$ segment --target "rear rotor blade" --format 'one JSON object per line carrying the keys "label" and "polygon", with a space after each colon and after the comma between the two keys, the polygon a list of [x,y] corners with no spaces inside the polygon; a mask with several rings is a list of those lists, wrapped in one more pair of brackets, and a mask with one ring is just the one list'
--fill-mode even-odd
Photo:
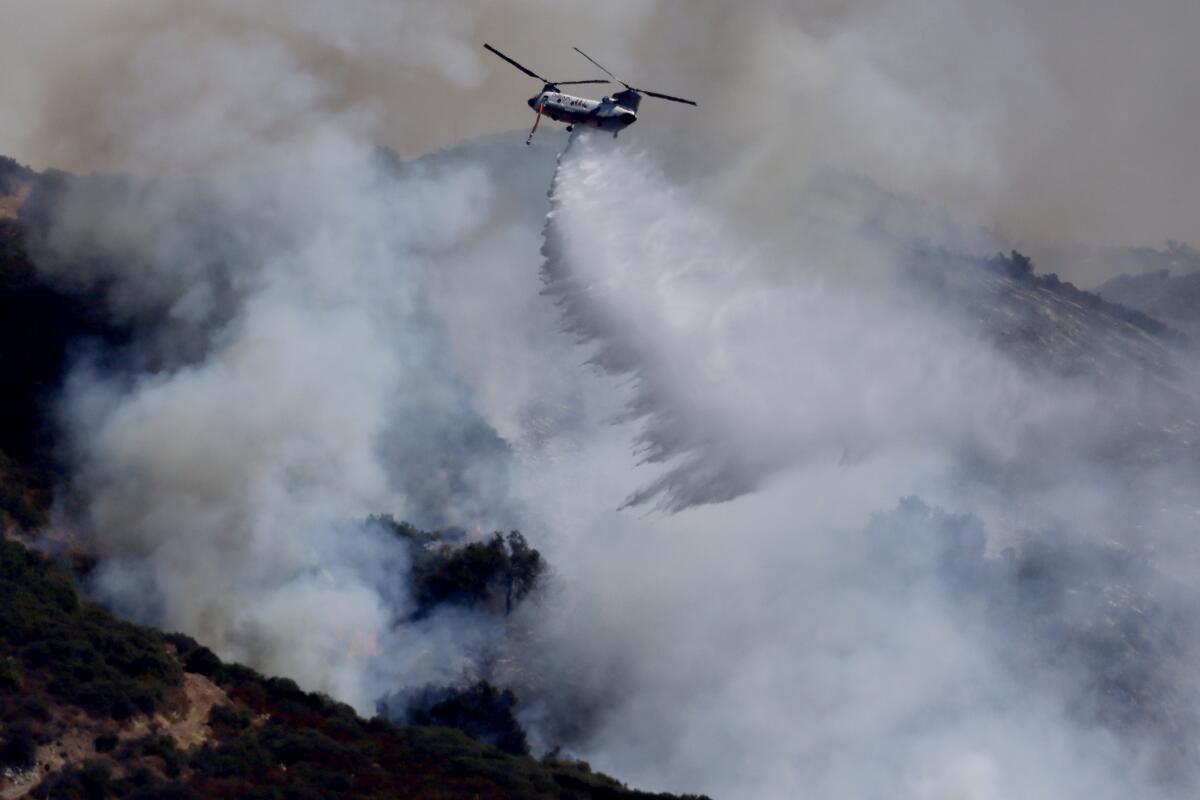
{"label": "rear rotor blade", "polygon": [[611,78],[615,81],[629,88],[630,87],[593,59],[577,47],[573,47],[577,52],[600,69]]}
{"label": "rear rotor blade", "polygon": [[589,79],[587,80],[563,81],[552,82],[554,86],[562,85],[585,84],[608,84],[612,82],[605,79]]}
{"label": "rear rotor blade", "polygon": [[648,96],[696,106],[699,106],[695,101],[651,91],[647,90],[637,89],[638,92]]}
{"label": "rear rotor blade", "polygon": [[489,44],[484,43],[483,47],[529,76],[537,79],[547,84],[551,82],[530,70],[513,59],[500,52]]}

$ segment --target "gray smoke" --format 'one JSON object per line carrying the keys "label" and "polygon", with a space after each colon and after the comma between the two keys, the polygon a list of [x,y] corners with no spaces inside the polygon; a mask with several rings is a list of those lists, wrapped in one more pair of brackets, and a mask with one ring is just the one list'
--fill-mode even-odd
{"label": "gray smoke", "polygon": [[635,505],[660,494],[663,507],[677,511],[695,503],[724,501],[756,487],[765,477],[803,459],[854,462],[884,447],[919,443],[932,448],[968,449],[1001,459],[1026,443],[1055,436],[1060,446],[1081,444],[1076,412],[1091,400],[1082,390],[1047,379],[1039,383],[983,343],[949,311],[924,304],[906,307],[897,295],[901,275],[890,252],[863,239],[846,242],[831,254],[816,246],[783,261],[757,242],[740,237],[717,212],[674,187],[643,153],[609,149],[584,138],[564,155],[557,177],[545,245],[547,290],[562,307],[567,330],[599,346],[590,360],[603,370],[637,377],[629,412],[646,420],[638,444],[647,463],[672,463],[671,470],[627,501]]}
{"label": "gray smoke", "polygon": [[[73,521],[103,556],[95,589],[124,612],[193,634],[222,653],[369,709],[382,693],[480,673],[520,689],[523,719],[540,748],[559,745],[637,786],[745,797],[1186,797],[1196,778],[1195,630],[1184,621],[1196,598],[1195,379],[1158,337],[1026,283],[1004,281],[967,260],[918,280],[910,269],[913,251],[977,255],[1030,239],[1097,245],[1194,238],[1195,4],[1161,1],[1132,12],[1113,4],[827,2],[801,9],[785,2],[473,3],[212,3],[94,4],[68,15],[23,5],[10,13],[29,38],[1,48],[7,73],[3,141],[37,164],[134,173],[65,182],[41,255],[49,276],[92,292],[99,306],[140,333],[122,352],[78,359],[61,402],[82,510]],[[406,551],[362,518],[375,512],[470,531],[520,526],[555,568],[552,590],[503,628],[457,612],[406,625]],[[538,88],[478,48],[485,38],[554,78],[592,74],[568,49],[575,42],[639,85],[700,99],[698,111],[646,100],[641,121],[617,141],[577,138],[555,168],[563,137],[547,132],[527,151],[519,133],[470,142],[411,163],[373,150],[384,143],[409,156],[531,121],[521,100]],[[1007,317],[1031,320],[1026,337],[998,335]]]}
{"label": "gray smoke", "polygon": [[[483,52],[478,43],[488,39],[553,78],[589,77],[594,70],[569,50],[576,43],[629,81],[704,101],[699,114],[652,103],[639,133],[677,164],[709,163],[696,185],[760,225],[791,226],[793,190],[815,169],[831,166],[870,176],[890,190],[914,193],[951,209],[962,220],[997,228],[1020,242],[1153,245],[1195,239],[1196,169],[1189,132],[1197,124],[1196,52],[1191,43],[1200,13],[1190,0],[1154,0],[1131,11],[1120,3],[926,0],[900,9],[876,0],[834,0],[801,6],[785,0],[763,0],[731,6],[722,0],[588,3],[521,0],[501,4],[357,1],[332,6],[322,0],[143,4],[116,0],[102,4],[12,4],[0,53],[5,74],[3,147],[39,164],[59,167],[199,171],[269,163],[295,164],[295,146],[337,140],[346,130],[413,155],[491,131],[530,124],[523,100],[537,85]],[[1087,263],[1060,266],[1074,280],[1100,281]]]}
{"label": "gray smoke", "polygon": [[[565,527],[568,599],[553,609],[529,685],[545,701],[526,712],[534,730],[644,784],[738,796],[1102,796],[1185,796],[1196,779],[1196,684],[1187,673],[1196,640],[1185,610],[1195,601],[1195,521],[1194,376],[1183,359],[1118,318],[1089,328],[1068,313],[1073,306],[1028,283],[1006,284],[971,259],[952,260],[944,290],[915,302],[906,282],[930,291],[878,237],[848,239],[853,269],[823,269],[821,247],[779,262],[731,231],[723,214],[673,183],[637,150],[579,137],[562,156],[546,233],[545,276],[567,329],[588,344],[591,364],[626,378],[627,426],[657,471],[626,497],[681,513],[637,522],[600,508]],[[598,454],[531,506],[584,505],[566,488],[585,474],[619,492],[628,485],[628,466],[613,466],[604,433],[582,450]],[[1034,344],[997,340],[989,322],[1015,313],[1029,315],[1015,331]],[[882,515],[910,493],[972,517],[954,517],[913,499]],[[1156,358],[1175,361],[1161,377]]]}
{"label": "gray smoke", "polygon": [[105,298],[115,314],[154,312],[159,322],[144,350],[174,356],[134,360],[114,373],[85,360],[76,367],[62,401],[80,465],[75,488],[88,498],[86,525],[105,557],[99,589],[121,608],[193,633],[228,655],[286,673],[368,707],[374,698],[347,638],[381,641],[402,613],[406,562],[401,545],[346,523],[384,510],[426,525],[491,528],[512,523],[506,480],[509,449],[473,407],[470,390],[452,369],[444,325],[429,309],[427,274],[487,216],[494,188],[482,168],[464,167],[396,169],[365,162],[357,168],[167,190],[91,191],[87,180],[62,199],[64,225],[50,232],[45,261],[74,279],[110,287]]}

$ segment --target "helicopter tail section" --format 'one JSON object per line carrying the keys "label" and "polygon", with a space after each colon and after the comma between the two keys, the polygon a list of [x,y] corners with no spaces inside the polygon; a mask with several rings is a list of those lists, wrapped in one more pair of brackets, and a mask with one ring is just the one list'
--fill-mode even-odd
{"label": "helicopter tail section", "polygon": [[613,95],[613,100],[623,107],[637,113],[642,96],[636,91],[631,89],[627,89]]}

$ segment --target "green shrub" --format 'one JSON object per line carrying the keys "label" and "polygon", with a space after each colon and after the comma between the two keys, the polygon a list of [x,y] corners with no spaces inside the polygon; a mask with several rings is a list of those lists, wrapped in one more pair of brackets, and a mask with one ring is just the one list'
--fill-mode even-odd
{"label": "green shrub", "polygon": [[545,563],[538,551],[530,547],[521,532],[512,531],[507,536],[497,532],[488,540],[454,548],[436,535],[419,531],[406,523],[397,523],[387,517],[372,517],[370,523],[382,525],[407,543],[412,563],[411,590],[416,609],[414,617],[426,616],[442,603],[506,614],[511,613],[518,603],[535,591],[545,570]]}
{"label": "green shrub", "polygon": [[184,756],[177,748],[174,738],[168,735],[156,734],[150,734],[132,743],[131,751],[143,758],[156,757],[162,759],[166,775],[176,778],[185,762]]}
{"label": "green shrub", "polygon": [[339,797],[352,789],[352,782],[343,771],[326,769],[304,765],[299,765],[289,773],[293,779],[299,783],[313,787],[324,793],[329,793]]}
{"label": "green shrub", "polygon": [[138,713],[153,713],[168,687],[180,684],[180,669],[168,655],[162,641],[153,632],[115,619],[112,615],[95,605],[81,604],[67,576],[55,571],[45,559],[15,542],[0,539],[0,644],[16,652],[26,670],[49,669],[53,676],[46,688],[58,699],[81,707],[94,716],[121,720]]}
{"label": "green shrub", "polygon": [[410,725],[451,727],[460,730],[475,740],[494,746],[505,752],[516,755],[526,755],[529,749],[525,733],[513,714],[518,700],[511,690],[500,690],[485,680],[465,688],[430,686],[391,695],[379,701],[379,708],[389,715]]}
{"label": "green shrub", "polygon": [[248,778],[260,771],[271,767],[274,763],[271,752],[259,743],[253,734],[245,734],[229,740],[217,746],[206,744],[195,753],[190,762],[191,768],[200,774],[214,779],[239,778]]}
{"label": "green shrub", "polygon": [[184,667],[185,671],[211,677],[217,674],[222,668],[222,661],[207,647],[199,646],[187,656]]}
{"label": "green shrub", "polygon": [[343,767],[348,767],[362,760],[362,754],[333,740],[320,731],[312,728],[287,729],[281,726],[272,725],[266,727],[260,732],[259,740],[270,752],[275,761],[289,766],[302,762]]}
{"label": "green shrub", "polygon": [[225,728],[235,730],[243,730],[250,725],[251,715],[244,709],[226,705],[215,705],[211,708],[208,723],[215,728]]}
{"label": "green shrub", "polygon": [[323,728],[326,733],[338,741],[346,741],[358,739],[365,735],[366,729],[356,717],[348,719],[340,716],[328,720]]}
{"label": "green shrub", "polygon": [[220,683],[235,686],[251,685],[260,686],[266,681],[264,676],[251,668],[238,664],[224,665],[217,678]]}

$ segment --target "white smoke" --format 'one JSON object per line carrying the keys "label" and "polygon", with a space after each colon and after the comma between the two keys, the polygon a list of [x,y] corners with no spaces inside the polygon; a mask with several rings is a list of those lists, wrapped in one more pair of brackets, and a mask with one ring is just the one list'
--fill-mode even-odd
{"label": "white smoke", "polygon": [[[704,791],[718,797],[1012,797],[1160,796],[1137,747],[1102,728],[1081,724],[1070,712],[1071,680],[1044,667],[1023,674],[1008,669],[1004,648],[1015,645],[968,595],[943,593],[922,554],[909,556],[918,566],[916,582],[904,583],[863,549],[861,508],[927,479],[929,466],[910,455],[857,470],[852,481],[830,469],[802,469],[759,494],[701,512],[685,512],[668,520],[642,525],[602,514],[579,526],[569,603],[555,609],[541,670],[566,712],[536,707],[528,712],[535,730],[573,739],[573,750],[636,785],[678,791]],[[904,531],[916,540],[923,520]]]}
{"label": "white smoke", "polygon": [[[402,544],[347,523],[384,510],[422,523],[488,527],[505,522],[504,449],[471,409],[470,394],[446,362],[441,325],[429,312],[425,295],[440,252],[473,235],[496,201],[485,171],[470,166],[407,170],[366,166],[337,172],[226,184],[207,195],[226,220],[237,220],[220,249],[233,287],[206,286],[204,271],[186,272],[208,243],[192,237],[193,218],[153,214],[159,195],[76,193],[65,200],[71,225],[86,216],[85,204],[102,201],[148,223],[105,247],[105,213],[92,212],[102,225],[79,239],[73,226],[50,243],[59,269],[84,277],[70,257],[86,245],[98,265],[121,265],[111,257],[134,249],[146,270],[185,270],[172,276],[188,291],[167,311],[165,329],[174,329],[191,296],[222,297],[229,307],[200,315],[207,340],[195,357],[142,372],[108,374],[85,363],[76,371],[64,399],[81,464],[77,488],[90,498],[86,523],[106,557],[99,587],[118,606],[192,633],[227,655],[288,675],[367,707],[385,687],[364,683],[372,663],[350,645],[353,638],[386,643],[395,620],[404,614],[406,559]],[[148,304],[160,297],[107,272],[119,309],[126,294]]]}
{"label": "white smoke", "polygon": [[[723,0],[624,0],[602,4],[540,0],[425,2],[283,0],[138,3],[132,0],[85,3],[64,0],[53,5],[11,2],[0,38],[1,100],[0,149],[43,167],[201,172],[330,155],[297,147],[348,130],[411,156],[532,121],[523,102],[538,86],[479,48],[487,40],[553,79],[591,77],[595,71],[569,49],[578,44],[627,81],[703,101],[698,112],[648,102],[638,137],[654,141],[673,164],[709,164],[698,188],[764,222],[788,228],[793,191],[813,169],[829,165],[868,175],[890,190],[916,194],[1025,243],[1148,244],[1195,240],[1196,168],[1190,133],[1197,123],[1196,52],[1191,43],[1200,11],[1192,0],[1153,0],[1134,11],[1112,0],[970,2],[926,0],[900,8],[877,0],[833,0],[799,5],[789,0],[758,0],[733,7]],[[1103,280],[1087,264],[1059,265],[1074,280]]]}
{"label": "white smoke", "polygon": [[[46,68],[43,110],[26,136],[44,163],[129,170],[149,178],[74,182],[59,201],[44,266],[140,333],[127,351],[78,360],[62,400],[85,528],[102,558],[96,589],[124,612],[190,633],[226,655],[367,708],[385,690],[456,678],[502,647],[501,632],[467,614],[443,614],[406,626],[406,551],[362,518],[381,511],[425,525],[521,526],[557,573],[547,602],[521,613],[526,636],[501,668],[522,691],[530,731],[639,786],[722,796],[1127,797],[1170,793],[1154,758],[1158,740],[1079,714],[1071,671],[1020,636],[1021,613],[988,611],[989,594],[943,577],[935,547],[882,560],[865,531],[907,495],[982,520],[991,565],[1009,543],[1061,526],[1074,541],[1162,547],[1179,579],[1194,579],[1195,476],[1171,460],[1123,471],[1091,453],[1164,420],[1142,410],[1142,373],[1117,376],[1120,392],[1038,371],[996,349],[964,310],[914,299],[891,248],[862,229],[883,223],[891,237],[974,250],[1005,238],[978,227],[1102,240],[1114,218],[1127,236],[1176,235],[1190,209],[1187,125],[1164,126],[1167,147],[1149,147],[1141,127],[1100,125],[1137,95],[1136,109],[1186,121],[1190,113],[1107,75],[1099,89],[1086,76],[1127,12],[928,2],[904,13],[865,1],[798,9],[786,3],[522,4],[351,3],[207,3],[111,8],[80,24],[90,44]],[[414,152],[525,119],[519,76],[477,48],[485,36],[544,71],[581,69],[565,49],[578,42],[637,83],[702,100],[699,111],[645,102],[642,121],[617,142],[577,140],[561,162],[546,224],[557,135],[524,152],[520,134],[472,144],[407,165],[370,151],[380,141]],[[1117,155],[1168,181],[1170,198],[1105,172]],[[1194,6],[1162,2],[1138,29],[1180,29]],[[894,525],[906,541],[929,537],[936,516],[911,515]],[[1194,685],[1170,681],[1171,708],[1195,707]],[[1083,18],[1107,34],[1096,39],[1055,38]],[[1185,609],[1193,593],[1155,584],[1164,605]],[[1135,77],[1162,78],[1158,54]],[[641,516],[623,501],[679,512]],[[1181,653],[1192,653],[1192,631],[1179,629]]]}
{"label": "white smoke", "polygon": [[1078,410],[1091,399],[1060,385],[1038,384],[946,313],[924,303],[904,308],[897,284],[903,278],[890,253],[859,241],[845,241],[834,265],[818,247],[782,257],[756,242],[740,238],[718,212],[689,197],[685,187],[672,185],[643,153],[605,149],[584,139],[565,155],[559,170],[546,246],[548,291],[560,301],[569,330],[600,346],[592,361],[604,369],[638,378],[630,412],[647,420],[639,440],[647,462],[675,461],[673,470],[629,501],[636,504],[661,493],[663,506],[676,511],[696,503],[734,498],[774,471],[805,459],[855,461],[883,447],[912,444],[982,451],[1005,459],[1031,440],[1073,435]]}
{"label": "white smoke", "polygon": [[[550,542],[551,560],[564,570],[565,600],[550,610],[529,690],[548,700],[527,711],[528,722],[550,743],[565,740],[588,758],[638,784],[725,796],[1112,797],[1173,794],[1152,735],[1098,724],[1084,713],[1097,664],[1056,661],[1055,644],[1028,638],[1041,622],[1028,608],[1013,611],[999,598],[1027,591],[1017,578],[980,575],[1004,573],[1002,549],[1057,527],[1080,547],[1119,542],[1137,552],[1156,547],[1195,566],[1191,547],[1174,539],[1200,506],[1188,484],[1196,462],[1131,473],[1089,455],[1124,437],[1130,425],[1163,425],[1146,395],[1098,390],[1092,380],[1067,380],[1011,360],[956,310],[911,301],[891,253],[867,241],[847,241],[847,250],[864,260],[838,277],[802,252],[782,264],[733,233],[722,214],[670,180],[639,151],[581,138],[562,157],[546,231],[547,279],[568,329],[592,346],[592,364],[631,377],[624,393],[633,422],[618,435],[637,437],[647,460],[666,464],[628,495],[630,503],[656,501],[677,515],[633,521],[572,488],[587,480],[608,487],[607,498],[629,491],[629,463],[613,458],[610,434],[596,428],[576,456],[582,463],[548,488],[536,485],[527,506],[547,509],[565,541]],[[964,567],[942,565],[936,518],[908,513],[889,526],[882,558],[865,530],[872,516],[912,493],[985,520],[987,545]],[[1165,716],[1188,718],[1197,688],[1161,658],[1175,646],[1193,653],[1191,626],[1168,633],[1171,644],[1142,643],[1141,668],[1169,674]],[[1119,578],[1090,563],[1072,569],[1080,583],[1123,592]],[[1066,621],[1099,613],[1094,598],[1051,615]],[[1194,573],[1184,589],[1158,586],[1171,605],[1193,594]],[[1036,482],[995,480],[1007,472],[1037,474]],[[1004,470],[975,472],[980,461],[1009,465]]]}

